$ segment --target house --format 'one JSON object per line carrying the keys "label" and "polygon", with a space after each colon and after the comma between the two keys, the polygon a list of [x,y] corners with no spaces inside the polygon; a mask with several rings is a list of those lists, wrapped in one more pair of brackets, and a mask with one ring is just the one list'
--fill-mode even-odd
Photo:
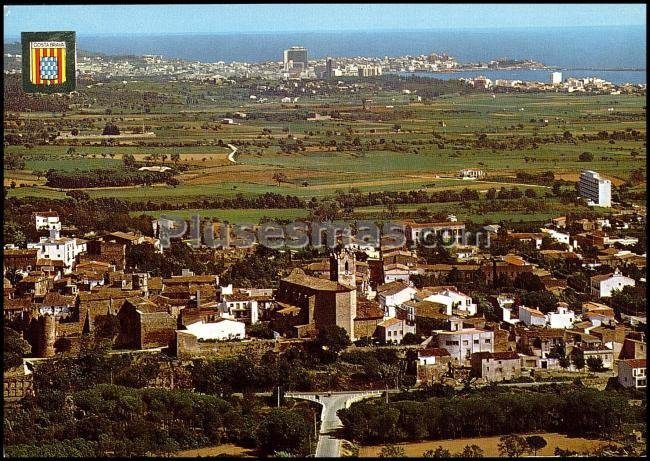
{"label": "house", "polygon": [[414,323],[409,322],[406,320],[395,318],[389,318],[376,325],[375,337],[382,339],[387,343],[391,344],[400,344],[403,338],[407,333],[411,333],[415,334],[415,327]]}
{"label": "house", "polygon": [[550,328],[555,328],[562,329],[571,328],[575,320],[575,313],[569,309],[567,304],[560,302],[557,306],[555,312],[550,312],[546,314],[547,323]]}
{"label": "house", "polygon": [[463,169],[458,172],[458,177],[462,179],[467,179],[471,180],[483,178],[485,174],[482,170],[474,169]]}
{"label": "house", "polygon": [[446,349],[442,348],[436,348],[429,347],[418,351],[418,366],[434,365],[438,364],[442,362],[446,363],[449,360],[445,360],[445,358],[451,358],[450,354]]}
{"label": "house", "polygon": [[54,292],[48,292],[45,296],[38,309],[41,315],[49,314],[58,319],[67,319],[73,316],[76,310],[77,295],[64,295]]}
{"label": "house", "polygon": [[521,306],[519,308],[518,315],[519,321],[523,323],[528,326],[538,326],[545,327],[547,320],[545,314],[538,310],[531,307]]}
{"label": "house", "polygon": [[5,247],[3,258],[4,269],[5,273],[9,270],[25,273],[25,274],[37,269],[38,249],[6,249]]}
{"label": "house", "polygon": [[55,261],[63,261],[66,273],[71,272],[77,256],[86,251],[87,247],[87,241],[75,238],[61,237],[58,229],[50,229],[50,237],[42,237],[37,243],[31,242],[26,245],[28,249],[38,249],[38,259],[45,259]]}
{"label": "house", "polygon": [[53,284],[51,279],[41,272],[31,272],[16,283],[16,293],[18,296],[31,295],[36,298],[41,298],[45,296],[48,291],[52,288]]}
{"label": "house", "polygon": [[629,388],[633,387],[636,389],[644,389],[647,387],[646,364],[647,359],[643,358],[644,359],[627,359],[618,361],[618,382],[624,387]]}
{"label": "house", "polygon": [[465,234],[465,224],[457,222],[416,223],[411,221],[404,222],[405,228],[405,233],[407,240],[414,242],[420,242],[432,244],[436,243],[437,237],[443,237],[443,242],[459,244],[463,244],[463,238]]}
{"label": "house", "polygon": [[356,316],[354,320],[354,325],[355,333],[358,338],[369,338],[374,336],[378,324],[384,320],[384,311],[376,300],[368,300],[360,297],[357,301],[357,307]]}
{"label": "house", "polygon": [[635,282],[634,279],[622,275],[618,269],[618,268],[612,273],[590,277],[590,286],[592,295],[600,298],[605,297],[610,297],[614,289],[621,290],[626,286],[635,286]]}
{"label": "house", "polygon": [[500,277],[505,276],[512,280],[514,280],[519,273],[526,272],[532,272],[535,266],[525,261],[522,257],[515,255],[510,254],[482,263],[481,268],[486,284],[491,284]]}
{"label": "house", "polygon": [[619,359],[636,359],[645,358],[647,355],[647,346],[645,341],[638,339],[628,337],[625,338],[619,355]]}
{"label": "house", "polygon": [[615,318],[614,310],[610,306],[595,302],[587,302],[582,304],[582,318],[596,326],[603,324],[609,324],[614,322]]}
{"label": "house", "polygon": [[603,368],[612,369],[614,364],[614,354],[613,350],[608,348],[602,344],[595,344],[591,345],[585,344],[576,346],[572,349],[571,354],[582,357],[586,365],[589,359],[594,358],[600,358],[602,361]]}
{"label": "house", "polygon": [[233,339],[245,339],[245,323],[224,318],[220,318],[212,322],[206,322],[202,320],[186,325],[186,332],[191,334],[199,340],[215,340],[219,341]]}
{"label": "house", "polygon": [[473,353],[470,360],[473,374],[489,382],[508,380],[521,377],[522,361],[518,353],[513,351],[505,352],[481,352]]}
{"label": "house", "polygon": [[544,235],[544,233],[516,233],[508,232],[508,237],[525,243],[529,242],[534,244],[536,249],[540,249]]}
{"label": "house", "polygon": [[461,319],[453,319],[450,323],[450,330],[434,330],[432,333],[431,345],[434,347],[444,348],[449,352],[453,360],[464,364],[469,363],[471,355],[476,352],[493,352],[494,335],[494,331],[477,328],[463,328]]}
{"label": "house", "polygon": [[415,253],[410,251],[398,250],[393,250],[382,253],[381,258],[383,261],[384,265],[396,264],[400,264],[406,266],[410,268],[417,264],[417,257]]}
{"label": "house", "polygon": [[539,230],[541,230],[542,234],[545,234],[557,242],[568,246],[569,250],[573,250],[577,245],[575,241],[571,243],[571,238],[569,234],[565,233],[562,233],[552,229],[543,228]]}
{"label": "house", "polygon": [[50,211],[44,212],[36,212],[33,214],[35,221],[35,225],[37,230],[50,230],[54,229],[59,230],[61,229],[61,223],[57,212]]}
{"label": "house", "polygon": [[418,360],[416,366],[416,379],[418,384],[425,384],[440,381],[444,375],[449,370],[449,366],[452,361],[452,357],[446,349],[427,346],[425,349],[418,351]]}
{"label": "house", "polygon": [[377,287],[377,298],[381,307],[384,311],[386,317],[395,317],[396,315],[395,307],[400,305],[405,302],[412,300],[417,292],[415,288],[402,281],[394,281]]}
{"label": "house", "polygon": [[408,283],[410,279],[411,272],[408,266],[401,264],[395,263],[383,265],[384,283],[388,283],[396,281],[402,281]]}
{"label": "house", "polygon": [[5,297],[3,300],[3,316],[5,321],[20,320],[24,320],[30,314],[32,306],[32,298],[30,297],[11,299]]}
{"label": "house", "polygon": [[[249,292],[239,289],[230,294],[222,295],[220,305],[225,318],[231,318],[249,324],[254,324],[259,321],[260,313],[260,306],[258,306],[258,296],[252,296]],[[270,302],[270,297],[264,297],[263,299]]]}
{"label": "house", "polygon": [[416,299],[423,301],[428,301],[440,304],[446,306],[446,315],[463,315],[472,316],[477,314],[477,306],[473,301],[471,297],[459,291],[454,286],[437,287],[425,288],[416,295]]}

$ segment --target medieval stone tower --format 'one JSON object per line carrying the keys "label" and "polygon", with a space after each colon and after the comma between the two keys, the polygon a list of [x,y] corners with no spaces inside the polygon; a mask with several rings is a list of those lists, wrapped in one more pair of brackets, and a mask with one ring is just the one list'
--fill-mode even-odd
{"label": "medieval stone tower", "polygon": [[354,252],[348,249],[342,249],[333,252],[330,257],[330,280],[335,281],[344,285],[352,287],[356,287],[356,258]]}

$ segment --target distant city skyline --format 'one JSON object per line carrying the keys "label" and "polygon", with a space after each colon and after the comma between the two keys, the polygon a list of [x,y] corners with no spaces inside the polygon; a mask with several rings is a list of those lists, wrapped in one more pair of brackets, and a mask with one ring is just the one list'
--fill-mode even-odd
{"label": "distant city skyline", "polygon": [[520,27],[529,28],[589,26],[645,26],[646,4],[462,4],[458,5],[442,4],[251,4],[222,5],[47,5],[4,5],[4,40],[18,38],[21,31],[60,30],[73,30],[82,35],[127,34],[148,34],[288,32],[410,30],[439,29],[491,29]]}

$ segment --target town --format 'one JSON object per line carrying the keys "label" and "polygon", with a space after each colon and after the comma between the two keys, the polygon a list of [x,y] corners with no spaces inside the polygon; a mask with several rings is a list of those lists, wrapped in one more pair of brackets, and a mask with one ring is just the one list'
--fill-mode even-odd
{"label": "town", "polygon": [[[308,49],[300,45],[282,51],[282,61],[256,63],[238,62],[223,62],[209,63],[167,58],[160,55],[148,55],[137,57],[107,56],[84,52],[78,62],[80,77],[96,84],[118,79],[149,79],[164,78],[180,81],[209,81],[217,83],[252,78],[273,81],[326,79],[352,77],[370,78],[388,74],[434,72],[454,72],[482,70],[493,70],[532,69],[549,70],[549,80],[545,82],[510,79],[490,79],[482,76],[466,79],[470,85],[485,90],[584,92],[599,94],[645,93],[646,84],[616,84],[594,77],[562,79],[562,71],[550,72],[549,68],[540,63],[530,60],[499,59],[486,62],[463,64],[445,53],[437,54],[377,58],[361,57],[348,57],[309,59]],[[5,74],[20,74],[21,55],[16,47],[15,53],[4,51]]]}

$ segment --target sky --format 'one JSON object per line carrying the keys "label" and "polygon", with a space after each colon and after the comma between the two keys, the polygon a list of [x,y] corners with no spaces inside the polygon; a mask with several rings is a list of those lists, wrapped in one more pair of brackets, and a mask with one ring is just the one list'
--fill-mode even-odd
{"label": "sky", "polygon": [[411,4],[253,4],[203,5],[65,5],[4,5],[4,38],[18,38],[22,31],[73,30],[79,35],[128,34],[204,33],[335,31],[342,30],[401,30],[463,28],[492,28],[630,25],[645,26],[646,10],[645,4]]}

